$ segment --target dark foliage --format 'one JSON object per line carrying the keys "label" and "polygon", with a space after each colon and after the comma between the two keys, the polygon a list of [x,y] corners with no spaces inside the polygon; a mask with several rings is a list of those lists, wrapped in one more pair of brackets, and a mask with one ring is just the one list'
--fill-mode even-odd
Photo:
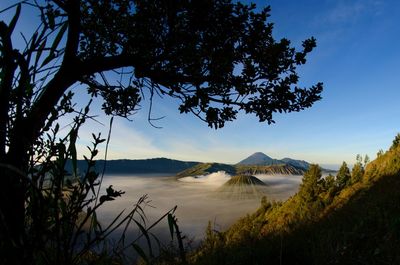
{"label": "dark foliage", "polygon": [[[0,197],[0,236],[6,250],[14,259],[14,263],[29,263],[31,254],[24,247],[29,239],[25,217],[26,205],[33,202],[28,191],[31,186],[29,179],[30,173],[39,162],[37,154],[51,153],[43,143],[47,133],[53,128],[58,117],[77,111],[72,101],[75,84],[84,84],[92,97],[101,96],[104,100],[103,109],[106,114],[128,117],[140,108],[140,103],[147,94],[150,99],[149,122],[154,121],[150,114],[154,95],[173,97],[180,100],[179,111],[183,113],[192,113],[214,128],[222,128],[227,121],[233,121],[239,112],[255,114],[260,120],[273,123],[273,113],[299,111],[309,107],[321,98],[322,84],[318,83],[310,88],[300,88],[297,67],[306,63],[306,56],[316,45],[315,39],[311,38],[304,41],[300,50],[293,48],[287,39],[275,40],[272,36],[273,25],[267,22],[270,10],[268,6],[257,13],[255,5],[246,5],[228,0],[220,1],[196,1],[86,0],[62,0],[42,1],[26,0],[1,12],[16,12],[10,21],[0,21],[0,173],[4,190]],[[36,13],[32,17],[38,18],[37,25],[32,24],[33,33],[28,36],[23,34],[25,48],[17,49],[12,40],[19,34],[17,24],[21,11],[25,7]],[[83,120],[91,118],[85,108]],[[113,74],[119,78],[106,78]],[[75,142],[77,132],[70,141]],[[76,150],[72,148],[70,154],[75,154]]]}

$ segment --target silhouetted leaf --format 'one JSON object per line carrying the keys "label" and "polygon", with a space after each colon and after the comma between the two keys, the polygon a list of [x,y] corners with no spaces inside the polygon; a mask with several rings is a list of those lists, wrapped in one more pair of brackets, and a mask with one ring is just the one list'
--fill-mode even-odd
{"label": "silhouetted leaf", "polygon": [[172,240],[174,236],[174,222],[175,222],[172,214],[169,213],[168,216],[168,221],[169,229],[171,237]]}
{"label": "silhouetted leaf", "polygon": [[143,260],[147,263],[145,264],[150,264],[149,259],[143,250],[140,246],[134,243],[133,242],[132,246]]}
{"label": "silhouetted leaf", "polygon": [[114,198],[107,195],[102,195],[99,200],[101,202],[99,203],[104,203],[106,201],[113,201],[114,199]]}
{"label": "silhouetted leaf", "polygon": [[68,23],[65,22],[61,27],[54,40],[50,49],[50,54],[54,54],[61,40],[65,33],[67,28],[68,28]]}
{"label": "silhouetted leaf", "polygon": [[149,250],[150,254],[150,258],[151,257],[153,256],[152,251],[151,241],[148,233],[146,229],[137,221],[133,219],[133,220],[139,228],[143,235],[145,236]]}
{"label": "silhouetted leaf", "polygon": [[52,60],[56,58],[54,53],[50,53],[44,60],[41,65],[41,67],[47,64],[52,61]]}
{"label": "silhouetted leaf", "polygon": [[10,34],[13,32],[20,15],[21,8],[21,4],[20,2],[17,6],[16,12],[11,21],[8,27],[9,27],[8,30],[8,34],[12,35]]}

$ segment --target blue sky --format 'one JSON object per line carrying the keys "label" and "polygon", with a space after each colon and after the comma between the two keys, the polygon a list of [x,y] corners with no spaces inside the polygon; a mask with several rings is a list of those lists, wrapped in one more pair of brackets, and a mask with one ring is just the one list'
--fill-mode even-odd
{"label": "blue sky", "polygon": [[[373,159],[379,149],[387,149],[395,135],[400,131],[400,39],[400,2],[396,0],[314,0],[294,1],[273,0],[269,1],[256,1],[258,6],[271,5],[272,9],[270,21],[275,23],[274,37],[278,38],[287,37],[295,47],[308,37],[313,36],[317,39],[317,47],[308,58],[307,64],[300,68],[300,83],[305,86],[321,81],[324,85],[323,99],[311,108],[299,113],[275,115],[276,124],[270,125],[261,123],[253,116],[240,115],[236,121],[217,131],[209,128],[205,123],[189,115],[179,115],[176,103],[168,99],[158,99],[153,107],[153,116],[167,116],[155,124],[163,129],[155,129],[147,123],[147,105],[143,104],[143,110],[131,118],[132,122],[119,118],[115,120],[109,153],[109,159],[124,158],[136,159],[140,158],[165,157],[187,160],[235,163],[256,151],[261,151],[275,158],[291,157],[321,164],[339,164],[343,161],[353,164],[356,154],[367,154]],[[81,132],[81,148],[90,141],[90,132],[107,132],[107,127],[89,121]],[[98,119],[106,125],[108,117],[103,116],[99,108],[94,108],[93,112],[100,115]]]}

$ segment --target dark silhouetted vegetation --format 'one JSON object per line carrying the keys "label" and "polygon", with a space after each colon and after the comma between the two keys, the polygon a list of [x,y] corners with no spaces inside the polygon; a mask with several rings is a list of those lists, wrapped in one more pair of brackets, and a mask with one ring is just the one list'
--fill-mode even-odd
{"label": "dark silhouetted vegetation", "polygon": [[[239,112],[256,115],[261,122],[274,123],[274,113],[302,111],[321,98],[322,84],[318,83],[308,88],[299,87],[297,67],[306,63],[306,57],[317,44],[314,38],[305,39],[300,50],[295,50],[288,39],[275,40],[272,35],[273,24],[266,22],[270,12],[269,6],[257,11],[255,5],[229,1],[138,1],[122,0],[104,1],[62,0],[37,1],[25,0],[0,12],[13,12],[10,21],[0,21],[0,174],[3,188],[0,199],[0,233],[2,260],[5,264],[28,264],[33,263],[64,264],[85,263],[68,238],[83,230],[76,230],[78,212],[87,211],[93,230],[83,232],[83,238],[93,231],[100,242],[107,233],[99,237],[94,208],[121,194],[111,188],[97,199],[86,198],[90,189],[98,197],[94,188],[99,183],[98,172],[90,170],[93,166],[89,157],[86,177],[68,183],[64,170],[65,162],[71,158],[75,171],[77,158],[75,145],[80,124],[91,118],[88,107],[80,109],[73,102],[73,91],[86,88],[90,97],[102,97],[102,108],[107,115],[127,117],[140,109],[140,104],[146,94],[150,102],[148,121],[153,125],[152,107],[153,97],[158,95],[178,99],[180,113],[192,113],[213,128],[222,128],[226,122],[235,120]],[[73,129],[64,141],[58,141],[59,117],[76,113],[78,118],[72,124]],[[22,32],[23,48],[13,42],[20,36],[18,21],[23,8],[29,9],[30,19],[32,32]],[[71,190],[74,200],[61,198],[64,189]],[[90,263],[96,262],[96,255],[92,252]],[[100,137],[94,136],[95,145],[99,144]],[[98,155],[96,149],[90,149],[92,156]],[[90,239],[86,253],[92,245]]]}

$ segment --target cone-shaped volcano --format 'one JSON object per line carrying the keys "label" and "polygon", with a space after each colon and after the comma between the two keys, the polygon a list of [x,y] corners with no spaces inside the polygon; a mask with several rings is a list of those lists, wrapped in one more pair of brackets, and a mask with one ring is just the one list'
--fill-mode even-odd
{"label": "cone-shaped volcano", "polygon": [[260,198],[265,195],[264,189],[266,184],[257,178],[253,176],[249,175],[238,175],[234,176],[217,190],[218,195],[216,196],[228,199],[235,199],[239,200],[244,199],[253,199]]}

